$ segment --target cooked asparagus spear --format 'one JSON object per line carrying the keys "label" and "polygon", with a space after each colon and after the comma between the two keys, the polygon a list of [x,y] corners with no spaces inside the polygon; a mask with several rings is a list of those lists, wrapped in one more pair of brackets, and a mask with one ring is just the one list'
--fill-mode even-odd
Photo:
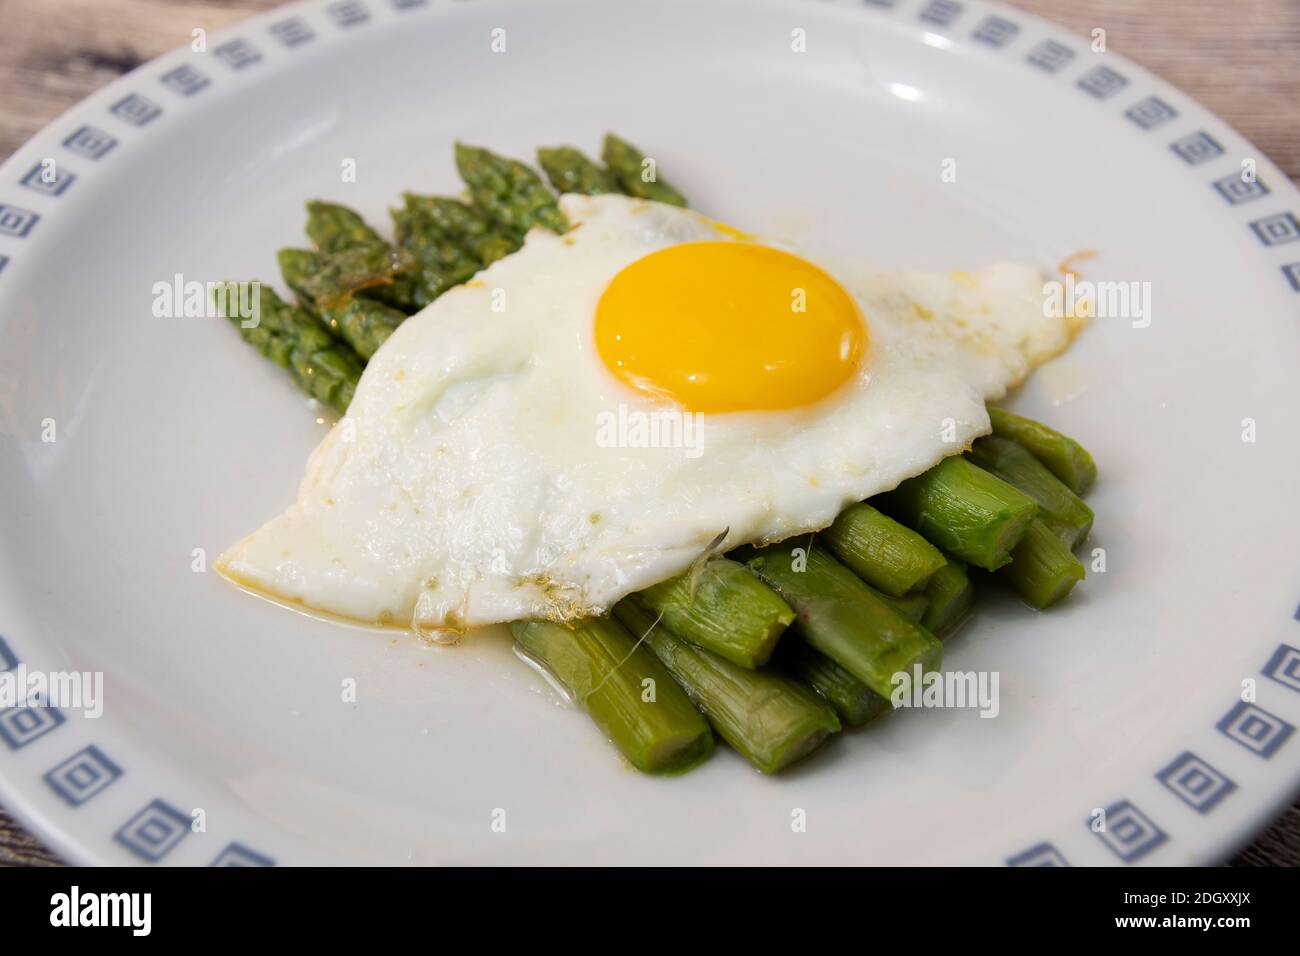
{"label": "cooked asparagus spear", "polygon": [[320,200],[312,200],[307,203],[308,217],[305,230],[312,242],[320,252],[330,254],[359,245],[386,245],[385,241],[359,214],[345,206]]}
{"label": "cooked asparagus spear", "polygon": [[762,773],[774,773],[807,755],[841,727],[832,706],[807,687],[771,668],[747,669],[676,637],[641,604],[624,598],[613,611],[636,639],[643,639],[706,716],[716,732]]}
{"label": "cooked asparagus spear", "polygon": [[538,148],[538,159],[552,186],[560,193],[577,193],[586,195],[617,194],[622,192],[615,176],[573,147],[562,146],[551,148]]}
{"label": "cooked asparagus spear", "polygon": [[898,597],[894,597],[872,588],[876,594],[897,611],[901,616],[914,623],[920,623],[928,608],[929,602],[926,594],[917,592]]}
{"label": "cooked asparagus spear", "polygon": [[602,158],[606,165],[617,179],[623,191],[629,195],[682,207],[688,206],[683,195],[657,175],[657,166],[652,167],[646,156],[639,149],[609,132],[605,137]]}
{"label": "cooked asparagus spear", "polygon": [[1062,482],[1036,457],[1017,442],[993,435],[977,439],[968,455],[974,463],[1009,483],[1034,499],[1038,506],[1038,517],[1054,531],[1070,549],[1076,548],[1086,537],[1093,524],[1094,514],[1091,508]]}
{"label": "cooked asparagus spear", "polygon": [[415,283],[411,276],[416,264],[409,253],[388,243],[354,211],[342,205],[317,200],[309,202],[306,232],[319,251],[313,269],[304,257],[298,257],[303,292],[314,305],[330,304],[341,306],[347,297],[358,293],[410,314],[422,306],[415,300]]}
{"label": "cooked asparagus spear", "polygon": [[417,304],[422,308],[451,288],[469,280],[484,264],[468,247],[469,237],[454,235],[423,207],[408,202],[407,206],[392,211],[398,245],[413,255],[418,264],[413,274],[416,289],[415,296]]}
{"label": "cooked asparagus spear", "polygon": [[637,768],[648,773],[676,773],[686,771],[710,756],[714,738],[705,720],[655,656],[637,643],[619,622],[606,618],[589,618],[568,626],[547,622],[513,622],[510,630],[524,651],[547,668]]}
{"label": "cooked asparagus spear", "polygon": [[1011,563],[1000,569],[999,574],[1013,585],[1025,600],[1035,608],[1042,610],[1062,600],[1085,575],[1083,566],[1052,529],[1042,521],[1036,519],[1030,523],[1028,530],[1013,551]]}
{"label": "cooked asparagus spear", "polygon": [[281,300],[269,286],[260,285],[256,327],[245,328],[239,315],[229,317],[239,330],[242,337],[264,355],[290,371],[293,378],[304,391],[342,414],[346,412],[361,374],[361,361],[347,345],[335,340],[318,321],[304,311]]}
{"label": "cooked asparagus spear", "polygon": [[892,709],[889,700],[874,692],[832,659],[817,651],[800,636],[791,633],[781,644],[774,658],[774,664],[815,689],[831,703],[843,723],[851,727],[861,726]]}
{"label": "cooked asparagus spear", "polygon": [[534,226],[542,226],[558,233],[567,232],[569,224],[559,209],[554,196],[534,171],[523,163],[499,156],[483,148],[470,146],[458,142],[455,147],[456,164],[475,201],[497,225],[517,235],[522,235]]}
{"label": "cooked asparagus spear", "polygon": [[321,319],[345,341],[351,345],[361,359],[368,361],[393,332],[407,317],[405,313],[376,301],[357,296],[349,299],[342,307],[333,306],[321,309]]}
{"label": "cooked asparagus spear", "polygon": [[884,510],[919,532],[933,543],[978,567],[994,570],[1011,560],[1010,552],[1019,541],[1037,509],[1033,500],[1022,492],[961,457],[948,457],[921,475],[906,480],[894,490],[872,501]]}
{"label": "cooked asparagus spear", "polygon": [[802,538],[758,549],[746,549],[747,564],[795,609],[799,631],[812,646],[833,659],[876,693],[888,699],[893,691],[892,679],[897,672],[911,673],[913,665],[920,664],[923,671],[938,668],[943,653],[940,643],[924,629],[906,619],[846,567],[831,557],[824,544]]}
{"label": "cooked asparagus spear", "polygon": [[648,609],[661,616],[666,627],[687,641],[711,651],[742,667],[755,668],[767,662],[779,638],[794,617],[791,607],[742,565],[724,558],[714,558],[678,576],[639,592],[633,597]]}
{"label": "cooked asparagus spear", "polygon": [[928,599],[928,605],[921,619],[922,626],[941,639],[950,634],[966,615],[974,601],[974,587],[960,559],[949,557],[946,564],[932,576],[926,588],[925,594]]}
{"label": "cooked asparagus spear", "polygon": [[312,279],[320,271],[319,254],[313,250],[294,248],[281,248],[277,254],[277,260],[284,282],[294,294],[300,307],[315,316],[320,315],[312,295]]}
{"label": "cooked asparagus spear", "polygon": [[946,563],[943,554],[916,532],[900,524],[867,503],[858,503],[844,510],[830,527],[821,532],[821,536],[837,557],[878,590],[899,598],[910,591],[923,589],[932,574]]}
{"label": "cooked asparagus spear", "polygon": [[988,407],[994,435],[1018,442],[1031,452],[1059,479],[1077,495],[1084,495],[1096,479],[1097,471],[1092,456],[1077,442],[1043,424],[1000,408]]}
{"label": "cooked asparagus spear", "polygon": [[453,198],[404,193],[404,208],[392,211],[397,228],[399,245],[407,235],[416,242],[413,248],[418,248],[420,234],[435,236],[455,243],[485,266],[516,250],[521,244],[520,238],[499,228],[479,206]]}

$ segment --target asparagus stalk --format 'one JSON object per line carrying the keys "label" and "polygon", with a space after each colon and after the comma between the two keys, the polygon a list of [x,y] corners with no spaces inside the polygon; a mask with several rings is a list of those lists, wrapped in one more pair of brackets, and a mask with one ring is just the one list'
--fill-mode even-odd
{"label": "asparagus stalk", "polygon": [[912,527],[933,543],[978,567],[993,570],[1009,562],[1011,554],[1037,510],[1034,501],[1027,495],[961,457],[948,457],[923,474],[904,481],[894,490],[876,499],[882,508]]}
{"label": "asparagus stalk", "polygon": [[518,249],[522,241],[516,236],[500,229],[480,207],[453,198],[404,193],[404,209],[393,211],[400,244],[405,233],[411,235],[418,245],[420,234],[437,236],[441,240],[450,240],[485,266]]}
{"label": "asparagus stalk", "polygon": [[830,527],[821,532],[821,537],[841,561],[851,568],[870,585],[890,596],[901,597],[912,590],[923,590],[931,575],[946,563],[943,554],[920,535],[892,519],[867,503],[860,503],[843,510]]}
{"label": "asparagus stalk", "polygon": [[767,662],[781,635],[795,616],[790,606],[742,565],[723,557],[706,561],[683,574],[639,592],[633,598],[662,619],[665,626],[675,634],[742,667],[755,668]]}
{"label": "asparagus stalk", "polygon": [[308,216],[306,226],[306,231],[311,241],[320,252],[328,254],[339,252],[358,245],[385,245],[385,241],[359,214],[345,206],[320,200],[312,200],[307,203]]}
{"label": "asparagus stalk", "polygon": [[322,308],[321,319],[356,351],[361,360],[368,361],[393,332],[407,317],[405,313],[376,301],[354,296],[341,307]]}
{"label": "asparagus stalk", "polygon": [[341,304],[344,299],[357,292],[410,314],[421,306],[414,300],[415,284],[410,274],[416,265],[409,254],[389,243],[364,221],[358,213],[342,205],[317,200],[309,202],[306,231],[319,252],[315,269],[303,277],[304,291],[313,303]]}
{"label": "asparagus stalk", "polygon": [[355,353],[346,344],[336,341],[317,320],[302,310],[285,302],[267,285],[260,285],[256,326],[246,329],[240,316],[228,316],[243,338],[264,355],[288,370],[303,391],[342,414],[346,412],[361,374],[362,365]]}
{"label": "asparagus stalk", "polygon": [[1035,500],[1038,506],[1038,517],[1054,531],[1071,551],[1084,541],[1093,524],[1094,514],[1091,508],[1062,482],[1026,448],[1011,440],[992,435],[977,439],[968,455],[973,462],[1017,488]]}
{"label": "asparagus stalk", "polygon": [[411,254],[418,264],[413,275],[416,289],[415,296],[417,304],[422,307],[452,288],[468,280],[482,267],[483,263],[468,247],[468,237],[454,235],[447,226],[442,225],[439,218],[420,205],[408,202],[406,206],[392,211],[398,245]]}
{"label": "asparagus stalk", "polygon": [[819,652],[800,637],[792,635],[782,642],[775,657],[775,663],[789,674],[811,686],[830,702],[845,725],[855,727],[865,724],[891,709],[890,701],[874,692],[833,660]]}
{"label": "asparagus stalk", "polygon": [[920,623],[928,608],[929,603],[927,595],[923,593],[913,593],[899,597],[895,597],[876,590],[877,595],[892,607],[902,616],[913,623]]}
{"label": "asparagus stalk", "polygon": [[834,709],[813,691],[772,668],[756,670],[741,667],[713,653],[680,640],[639,603],[624,598],[614,609],[615,615],[635,637],[644,641],[706,716],[716,732],[761,772],[774,773],[812,752],[841,727]]}
{"label": "asparagus stalk", "polygon": [[951,634],[972,606],[974,598],[974,587],[962,563],[958,558],[949,558],[946,564],[931,577],[925,592],[929,602],[921,621],[922,626],[941,639]]}
{"label": "asparagus stalk", "polygon": [[622,192],[617,179],[614,175],[573,147],[563,146],[552,148],[538,148],[538,159],[552,186],[560,193],[577,193],[586,195],[617,194]]}
{"label": "asparagus stalk", "polygon": [[1011,583],[1028,603],[1040,611],[1062,600],[1085,575],[1083,566],[1052,529],[1043,521],[1035,519],[1013,552],[1011,563],[1000,569],[999,574]]}
{"label": "asparagus stalk", "polygon": [[833,659],[880,696],[889,698],[893,690],[892,679],[897,672],[911,673],[913,665],[921,665],[923,671],[937,668],[943,655],[940,643],[921,627],[907,620],[844,565],[833,559],[821,543],[814,543],[801,554],[795,552],[806,538],[748,551],[747,564],[794,608],[800,632],[812,646]]}
{"label": "asparagus stalk", "polygon": [[523,163],[499,156],[485,149],[466,145],[458,142],[455,147],[456,164],[475,201],[497,225],[516,235],[522,235],[534,226],[542,226],[558,233],[567,232],[569,224],[557,206],[554,196],[534,171]]}
{"label": "asparagus stalk", "polygon": [[1096,479],[1097,469],[1092,457],[1080,444],[1045,425],[1000,408],[988,407],[994,435],[1015,441],[1030,451],[1061,481],[1077,495],[1084,495]]}
{"label": "asparagus stalk", "polygon": [[294,248],[281,248],[277,254],[277,260],[284,282],[294,294],[300,307],[315,316],[320,315],[314,301],[312,287],[313,277],[320,271],[319,254],[313,250]]}
{"label": "asparagus stalk", "polygon": [[608,132],[604,141],[602,158],[608,168],[617,179],[623,191],[632,196],[682,207],[687,207],[687,201],[683,195],[657,175],[657,166],[652,178],[650,172],[652,167],[644,153],[629,143]]}
{"label": "asparagus stalk", "polygon": [[526,653],[546,667],[638,769],[648,773],[677,773],[686,771],[710,756],[714,739],[707,723],[654,655],[636,642],[618,622],[607,618],[589,618],[568,626],[547,622],[514,622],[511,626],[513,636]]}

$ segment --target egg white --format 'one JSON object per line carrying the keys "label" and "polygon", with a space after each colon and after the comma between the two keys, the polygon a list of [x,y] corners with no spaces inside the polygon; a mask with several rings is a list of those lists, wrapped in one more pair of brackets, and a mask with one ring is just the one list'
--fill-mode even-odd
{"label": "egg white", "polygon": [[311,456],[294,505],[221,555],[217,567],[236,582],[277,598],[359,621],[406,626],[440,637],[494,622],[601,614],[622,596],[681,572],[725,530],[727,547],[822,529],[848,504],[890,489],[989,431],[985,405],[1071,341],[1074,320],[1044,314],[1041,273],[1031,266],[1000,263],[970,274],[890,274],[852,265],[818,262],[856,297],[869,327],[870,349],[852,381],[823,402],[790,411],[704,415],[698,455],[681,448],[606,448],[596,440],[600,413],[654,412],[664,407],[616,380],[596,356],[591,333],[597,301],[610,279],[633,261],[671,243],[734,238],[696,213],[624,197],[567,195],[560,205],[576,228],[564,237],[534,229],[523,247],[405,321],[369,362],[348,413]]}

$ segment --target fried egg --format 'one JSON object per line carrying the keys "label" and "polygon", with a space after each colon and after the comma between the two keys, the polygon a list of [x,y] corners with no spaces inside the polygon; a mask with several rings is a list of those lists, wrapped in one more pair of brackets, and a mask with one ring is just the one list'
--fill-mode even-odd
{"label": "fried egg", "polygon": [[998,264],[965,274],[888,273],[851,263],[811,260],[685,210],[626,197],[565,195],[560,204],[574,228],[564,236],[534,229],[522,247],[405,321],[369,361],[348,412],[311,456],[295,504],[221,555],[217,567],[233,581],[273,598],[361,622],[405,626],[440,639],[479,625],[533,618],[567,619],[605,612],[622,596],[680,573],[708,549],[771,541],[823,528],[847,505],[892,488],[990,431],[985,406],[1070,342],[1074,320],[1043,309],[1043,276],[1032,265]]}

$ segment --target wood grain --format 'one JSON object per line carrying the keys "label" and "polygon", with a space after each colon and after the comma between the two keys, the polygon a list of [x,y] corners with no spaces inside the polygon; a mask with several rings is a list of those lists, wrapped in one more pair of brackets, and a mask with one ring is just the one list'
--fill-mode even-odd
{"label": "wood grain", "polygon": [[[1291,0],[1185,0],[1012,0],[1013,5],[1051,19],[1087,38],[1095,28],[1105,29],[1108,48],[1139,62],[1195,98],[1232,124],[1295,180],[1300,174],[1300,125],[1295,119],[1300,97],[1300,4]],[[164,51],[190,42],[192,29],[200,27],[210,31],[279,4],[278,0],[0,0],[0,161],[65,110],[111,80]],[[1300,807],[1299,803],[1233,861],[1237,865],[1300,865]],[[53,865],[60,861],[0,810],[0,865]]]}

